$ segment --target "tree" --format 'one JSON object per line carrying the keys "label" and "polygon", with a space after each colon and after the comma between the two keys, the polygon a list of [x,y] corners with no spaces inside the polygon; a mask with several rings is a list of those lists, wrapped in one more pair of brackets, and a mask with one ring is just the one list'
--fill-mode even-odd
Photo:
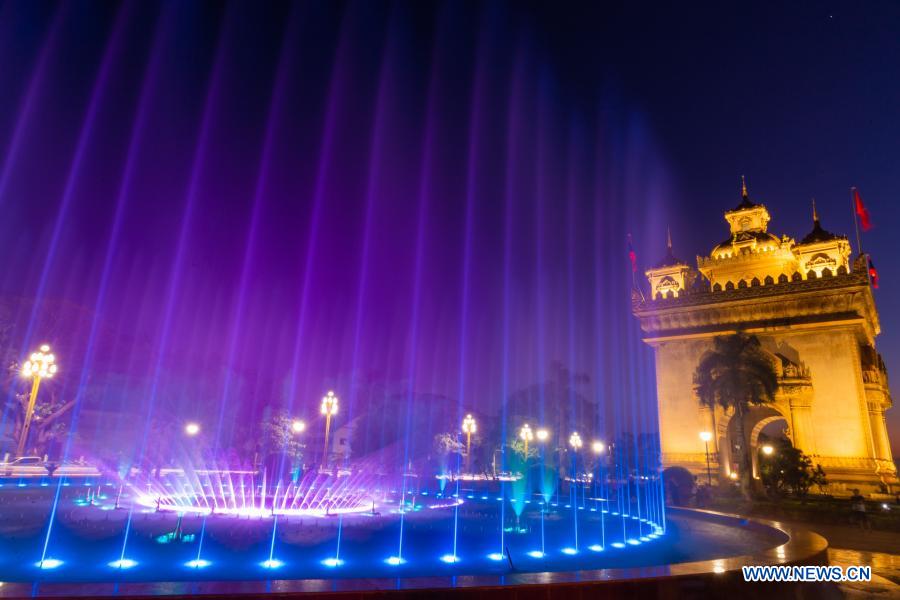
{"label": "tree", "polygon": [[587,373],[571,369],[561,362],[554,360],[550,365],[546,380],[534,383],[511,394],[505,399],[508,414],[513,422],[531,422],[532,426],[548,428],[551,434],[545,448],[545,463],[549,465],[555,463],[564,477],[569,474],[570,461],[564,458],[568,448],[567,441],[571,432],[580,430],[584,435],[583,425],[597,423],[598,405],[586,390],[591,378]]}
{"label": "tree", "polygon": [[286,411],[279,411],[274,413],[262,423],[262,430],[268,444],[269,449],[277,455],[282,456],[295,466],[302,460],[305,444],[301,442],[298,432],[294,430],[294,423],[295,419],[288,415]]}
{"label": "tree", "polygon": [[[458,463],[464,459],[466,447],[464,442],[460,440],[458,435],[454,432],[442,432],[434,435],[434,440],[433,449],[439,463],[439,469],[441,473],[457,471]],[[457,455],[457,458],[451,461],[451,455]]]}
{"label": "tree", "polygon": [[[43,454],[53,450],[69,431],[69,420],[66,416],[74,404],[74,400],[64,401],[58,398],[55,388],[50,380],[44,380],[34,408],[26,453],[33,451],[38,454]],[[3,408],[3,418],[12,424],[13,439],[18,440],[24,425],[29,397],[31,381],[20,377],[21,367],[17,361],[10,361],[3,378],[3,388],[0,393],[5,396],[6,402]]]}
{"label": "tree", "polygon": [[768,456],[764,455],[760,456],[760,477],[769,494],[776,497],[790,494],[803,499],[808,493],[810,488],[815,485],[821,489],[827,482],[825,473],[820,464],[813,465],[811,458],[792,446],[784,444]]}
{"label": "tree", "polygon": [[465,446],[458,438],[459,436],[453,432],[442,432],[434,435],[434,449],[437,454],[445,456],[452,454],[464,454]]}
{"label": "tree", "polygon": [[721,336],[714,339],[714,348],[701,359],[694,376],[696,389],[700,404],[713,410],[718,406],[732,411],[735,421],[735,433],[739,442],[737,456],[740,469],[742,492],[749,496],[750,482],[750,457],[747,451],[749,446],[744,425],[744,417],[751,405],[760,405],[773,402],[778,386],[777,373],[772,359],[762,348],[757,337],[740,332],[733,335]]}
{"label": "tree", "polygon": [[527,457],[525,454],[525,441],[518,438],[514,438],[509,442],[508,446],[513,453],[521,458],[524,463],[539,457],[541,448],[540,447],[539,442],[533,441],[529,443]]}

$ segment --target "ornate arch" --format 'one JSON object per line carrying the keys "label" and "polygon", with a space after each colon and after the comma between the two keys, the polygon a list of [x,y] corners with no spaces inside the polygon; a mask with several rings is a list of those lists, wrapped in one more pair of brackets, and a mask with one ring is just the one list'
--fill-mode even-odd
{"label": "ornate arch", "polygon": [[[764,427],[773,422],[781,420],[785,422],[787,435],[793,444],[808,452],[809,423],[796,424],[798,405],[808,406],[811,396],[811,382],[809,378],[809,371],[805,364],[790,359],[780,352],[774,352],[764,346],[762,350],[772,363],[778,380],[778,388],[773,402],[767,404],[751,406],[744,416],[744,430],[747,435],[753,476],[757,476],[757,461],[756,450],[760,433]],[[725,411],[717,406],[714,417],[716,445],[719,451],[719,462],[722,475],[728,477],[732,471],[734,462],[732,458],[736,436],[733,411]],[[801,427],[799,440],[794,426]],[[798,398],[804,401],[798,403]]]}

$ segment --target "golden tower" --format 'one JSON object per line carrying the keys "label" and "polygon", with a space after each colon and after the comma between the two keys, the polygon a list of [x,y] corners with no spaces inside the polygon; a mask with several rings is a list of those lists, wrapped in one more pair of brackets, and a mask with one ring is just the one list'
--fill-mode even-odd
{"label": "golden tower", "polygon": [[702,409],[694,388],[693,373],[715,337],[742,331],[757,336],[772,359],[780,383],[774,404],[752,408],[744,418],[755,475],[756,446],[761,430],[770,423],[781,420],[791,442],[825,469],[832,492],[840,493],[856,487],[870,491],[896,491],[899,487],[883,413],[892,405],[885,366],[874,345],[880,328],[864,255],[851,262],[851,247],[847,238],[824,230],[813,207],[813,230],[798,242],[787,236],[778,237],[767,230],[771,215],[765,206],[751,201],[744,182],[739,205],[724,214],[730,235],[707,255],[697,257],[697,269],[674,257],[670,238],[667,242],[667,254],[661,263],[645,272],[652,290],[648,298],[636,298],[632,309],[655,356],[663,466],[682,466],[698,474],[706,471],[706,453],[700,431],[713,432],[710,451],[721,476],[728,477],[738,468],[731,455],[737,442],[731,411]]}

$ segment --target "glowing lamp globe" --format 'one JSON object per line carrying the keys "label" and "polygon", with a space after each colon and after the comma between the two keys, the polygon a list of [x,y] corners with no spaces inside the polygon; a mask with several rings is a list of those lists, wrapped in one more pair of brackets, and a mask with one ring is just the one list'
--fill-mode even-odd
{"label": "glowing lamp globe", "polygon": [[583,442],[580,436],[577,432],[573,432],[569,439],[569,444],[573,449],[578,450],[583,446]]}
{"label": "glowing lamp globe", "polygon": [[532,430],[527,423],[521,427],[519,434],[521,439],[525,441],[533,441],[534,437]]}
{"label": "glowing lamp globe", "polygon": [[470,434],[474,434],[477,430],[477,426],[476,422],[474,418],[471,414],[467,414],[462,423],[462,429],[463,433]]}
{"label": "glowing lamp globe", "polygon": [[37,352],[32,353],[27,361],[22,365],[21,375],[26,378],[34,378],[45,379],[52,378],[56,373],[58,368],[55,362],[55,355],[51,353],[49,345],[43,344]]}
{"label": "glowing lamp globe", "polygon": [[329,391],[322,399],[321,406],[321,414],[329,417],[337,414],[338,410],[339,400],[333,391]]}

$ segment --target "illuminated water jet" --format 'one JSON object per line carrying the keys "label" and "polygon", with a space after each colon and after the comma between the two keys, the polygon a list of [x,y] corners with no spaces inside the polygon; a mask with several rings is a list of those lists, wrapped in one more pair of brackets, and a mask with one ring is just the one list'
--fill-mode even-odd
{"label": "illuminated water jet", "polygon": [[119,569],[129,569],[133,567],[137,566],[138,562],[132,559],[123,558],[109,563],[108,562],[108,566]]}

